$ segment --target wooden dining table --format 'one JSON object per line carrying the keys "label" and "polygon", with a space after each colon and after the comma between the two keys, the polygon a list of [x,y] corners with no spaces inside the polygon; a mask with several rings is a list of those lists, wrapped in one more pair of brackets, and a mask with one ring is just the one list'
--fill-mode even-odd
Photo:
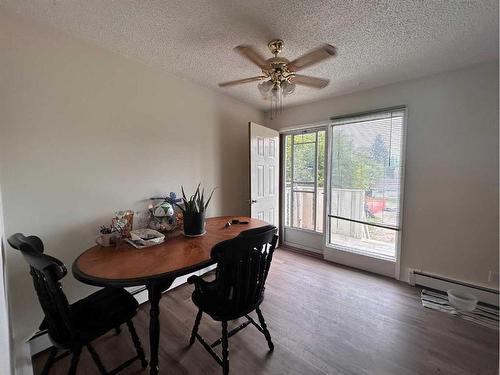
{"label": "wooden dining table", "polygon": [[[248,217],[223,216],[206,219],[206,234],[199,237],[185,237],[181,231],[170,232],[164,242],[158,245],[142,249],[138,249],[125,242],[116,247],[104,247],[97,245],[83,252],[73,263],[72,270],[74,277],[81,282],[92,285],[105,287],[109,286],[122,287],[146,286],[150,305],[150,322],[149,329],[150,351],[150,374],[159,374],[158,354],[160,330],[159,317],[159,303],[163,292],[169,288],[176,278],[202,269],[214,263],[210,256],[211,250],[219,242],[237,237],[242,231],[267,225],[264,221]],[[234,218],[249,222],[246,224],[236,224],[225,226]]]}

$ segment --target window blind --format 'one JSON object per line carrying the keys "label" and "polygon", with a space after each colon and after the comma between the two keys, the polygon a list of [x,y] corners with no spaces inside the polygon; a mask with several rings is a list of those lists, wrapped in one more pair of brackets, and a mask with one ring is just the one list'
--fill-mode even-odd
{"label": "window blind", "polygon": [[405,107],[331,119],[331,131],[330,190],[330,217],[336,219],[342,219],[357,223],[398,230],[400,229],[400,218],[401,186],[403,167],[403,129],[405,113]]}

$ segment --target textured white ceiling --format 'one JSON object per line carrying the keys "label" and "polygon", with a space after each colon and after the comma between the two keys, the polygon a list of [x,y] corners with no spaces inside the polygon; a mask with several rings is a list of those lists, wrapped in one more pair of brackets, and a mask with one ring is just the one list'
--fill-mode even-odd
{"label": "textured white ceiling", "polygon": [[292,59],[322,43],[330,43],[337,47],[338,56],[322,64],[307,69],[300,73],[328,78],[332,81],[327,88],[321,90],[299,87],[293,96],[287,98],[285,105],[301,103],[435,73],[498,58],[498,0],[459,1],[429,0],[356,1],[352,0],[327,1],[209,0],[140,1],[122,0],[0,0],[0,4],[71,34],[151,66],[189,79],[233,96],[263,109],[267,109],[269,104],[260,97],[255,83],[223,89],[217,87],[218,82],[258,75],[259,69],[232,51],[233,46],[245,43],[257,46],[263,54],[270,57],[266,44],[270,39],[281,38],[286,42],[283,56]]}

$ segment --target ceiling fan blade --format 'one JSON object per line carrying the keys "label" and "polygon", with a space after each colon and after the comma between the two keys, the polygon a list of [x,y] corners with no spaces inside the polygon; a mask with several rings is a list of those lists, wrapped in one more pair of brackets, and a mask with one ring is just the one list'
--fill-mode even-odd
{"label": "ceiling fan blade", "polygon": [[236,53],[237,52],[244,57],[245,57],[262,69],[266,66],[266,60],[253,46],[247,45],[240,45],[236,47],[235,48]]}
{"label": "ceiling fan blade", "polygon": [[254,77],[253,77],[237,80],[220,83],[219,82],[219,87],[225,87],[237,85],[261,80],[267,78],[264,76],[256,76]]}
{"label": "ceiling fan blade", "polygon": [[325,87],[329,84],[329,80],[310,76],[294,74],[291,78],[290,76],[290,82],[300,85],[302,85],[320,89]]}
{"label": "ceiling fan blade", "polygon": [[296,72],[310,66],[318,63],[324,60],[332,57],[336,55],[336,48],[328,44],[323,44],[323,45],[307,53],[288,63],[288,69],[292,72]]}

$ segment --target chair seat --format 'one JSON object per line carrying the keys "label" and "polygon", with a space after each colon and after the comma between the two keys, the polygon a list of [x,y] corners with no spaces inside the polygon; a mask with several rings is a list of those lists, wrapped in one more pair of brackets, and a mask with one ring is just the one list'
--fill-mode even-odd
{"label": "chair seat", "polygon": [[[138,303],[134,297],[124,289],[107,287],[96,292],[70,305],[71,316],[80,341],[90,341],[100,336],[110,330],[132,319],[135,315],[138,307]],[[39,329],[46,329],[45,318]]]}
{"label": "chair seat", "polygon": [[215,283],[207,283],[203,285],[203,291],[201,292],[195,290],[192,294],[192,300],[195,305],[204,312],[211,316],[215,321],[231,320],[240,318],[253,311],[264,299],[264,293],[262,293],[261,297],[256,303],[246,307],[246,308],[235,311],[228,310],[226,300],[218,296],[218,292]]}

